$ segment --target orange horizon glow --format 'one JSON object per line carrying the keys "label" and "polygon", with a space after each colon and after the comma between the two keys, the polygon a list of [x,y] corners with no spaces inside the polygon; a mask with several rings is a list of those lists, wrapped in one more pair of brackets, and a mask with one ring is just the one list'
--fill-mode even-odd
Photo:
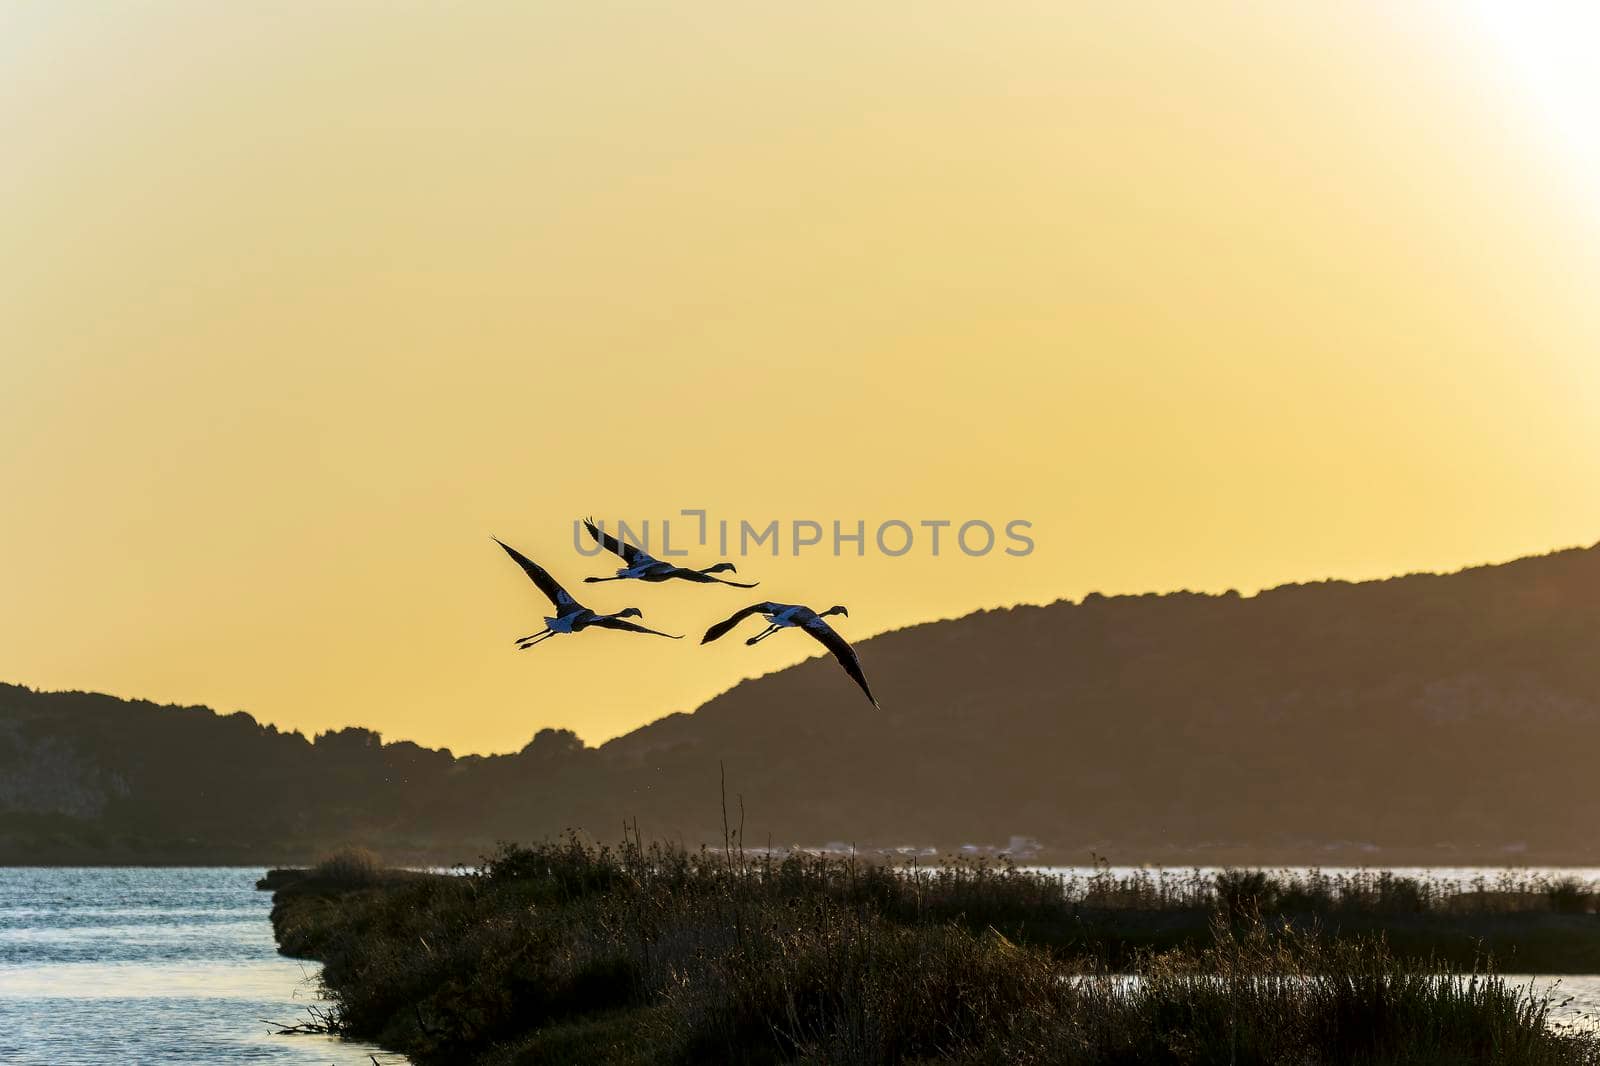
{"label": "orange horizon glow", "polygon": [[[309,733],[356,724],[461,753],[517,750],[542,726],[568,727],[594,744],[814,654],[802,638],[705,646],[591,633],[515,653],[547,607],[488,537],[495,535],[538,559],[598,610],[639,605],[650,623],[690,635],[755,598],[850,606],[849,639],[983,608],[1139,591],[1257,589],[1287,582],[1453,569],[1600,540],[1600,242],[1600,137],[1584,128],[1600,84],[1569,48],[1590,17],[1577,5],[1303,5],[1218,4],[1185,16],[1164,5],[754,9],[715,2],[685,10],[343,4],[276,11],[172,3],[12,7],[0,13],[0,232],[11,251],[0,274],[0,681],[217,707]],[[734,558],[758,589],[580,583],[614,567],[571,550],[575,517],[660,519],[690,507],[731,519],[1032,521],[1032,555]]]}

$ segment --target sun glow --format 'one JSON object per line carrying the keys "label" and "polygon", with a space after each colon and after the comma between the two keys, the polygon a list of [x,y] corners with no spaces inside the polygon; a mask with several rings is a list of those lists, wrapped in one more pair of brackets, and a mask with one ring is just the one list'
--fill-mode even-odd
{"label": "sun glow", "polygon": [[1584,169],[1579,180],[1600,188],[1600,127],[1600,66],[1596,53],[1600,45],[1600,6],[1586,0],[1477,0],[1471,7],[1492,44],[1496,56],[1506,65],[1525,100],[1552,141]]}

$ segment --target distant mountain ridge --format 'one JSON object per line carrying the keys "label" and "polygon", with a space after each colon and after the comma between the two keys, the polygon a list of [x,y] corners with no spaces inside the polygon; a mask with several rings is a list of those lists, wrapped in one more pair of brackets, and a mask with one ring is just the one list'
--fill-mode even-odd
{"label": "distant mountain ridge", "polygon": [[738,685],[689,714],[673,714],[593,749],[565,731],[543,731],[517,755],[460,758],[355,728],[310,739],[259,725],[250,716],[0,685],[0,861],[290,861],[347,840],[365,841],[397,857],[469,861],[501,839],[529,839],[576,828],[610,840],[634,817],[646,835],[722,844],[719,778],[725,769],[733,823],[742,797],[747,845],[848,841],[862,848],[1040,840],[1049,859],[1184,862],[1600,862],[1600,789],[1600,545],[1438,575],[1287,585],[1249,597],[1187,593],[1106,597],[986,612],[886,633],[857,645],[884,710],[872,710],[826,656]]}

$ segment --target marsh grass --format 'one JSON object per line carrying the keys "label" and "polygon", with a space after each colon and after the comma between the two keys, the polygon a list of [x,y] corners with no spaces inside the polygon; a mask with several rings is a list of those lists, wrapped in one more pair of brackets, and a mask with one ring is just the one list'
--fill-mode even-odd
{"label": "marsh grass", "polygon": [[1048,874],[1067,898],[1090,908],[1169,911],[1220,909],[1230,914],[1257,913],[1342,915],[1560,913],[1589,913],[1595,911],[1595,885],[1576,878],[1521,873],[1507,869],[1492,879],[1480,875],[1464,882],[1440,877],[1414,877],[1383,870],[1325,872],[1320,870],[1224,870],[1219,872],[1144,870],[1118,875],[1102,864],[1091,874]]}
{"label": "marsh grass", "polygon": [[[1425,887],[1384,879],[1290,881],[1236,873],[1166,885],[1144,878],[1061,878],[978,861],[895,868],[803,854],[749,857],[735,850],[689,852],[627,838],[620,848],[595,847],[578,840],[501,850],[461,876],[313,878],[279,891],[272,916],[284,951],[321,957],[336,1028],[409,1052],[418,1063],[888,1063],[941,1062],[1070,1064],[1153,1063],[1600,1063],[1593,1041],[1550,1030],[1545,1002],[1496,978],[1484,959],[1464,978],[1432,958],[1399,958],[1380,937],[1331,938],[1319,924],[1285,917],[1285,907],[1449,909],[1454,903]],[[1085,933],[1085,911],[1179,916],[1202,910],[1205,940],[1165,950],[1134,949],[1116,969]]]}

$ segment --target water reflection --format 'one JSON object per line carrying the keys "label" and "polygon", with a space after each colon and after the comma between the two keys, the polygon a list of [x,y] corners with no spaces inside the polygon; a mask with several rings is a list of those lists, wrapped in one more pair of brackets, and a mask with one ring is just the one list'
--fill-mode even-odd
{"label": "water reflection", "polygon": [[405,1063],[404,1058],[364,1045],[314,1036],[276,1036],[266,1022],[301,1023],[316,999],[316,965],[277,956],[269,922],[270,895],[253,890],[259,869],[12,869],[0,869],[0,1062],[22,1066],[94,1066],[130,1063],[261,1063],[284,1066],[370,1066],[373,1054],[381,1064]]}

